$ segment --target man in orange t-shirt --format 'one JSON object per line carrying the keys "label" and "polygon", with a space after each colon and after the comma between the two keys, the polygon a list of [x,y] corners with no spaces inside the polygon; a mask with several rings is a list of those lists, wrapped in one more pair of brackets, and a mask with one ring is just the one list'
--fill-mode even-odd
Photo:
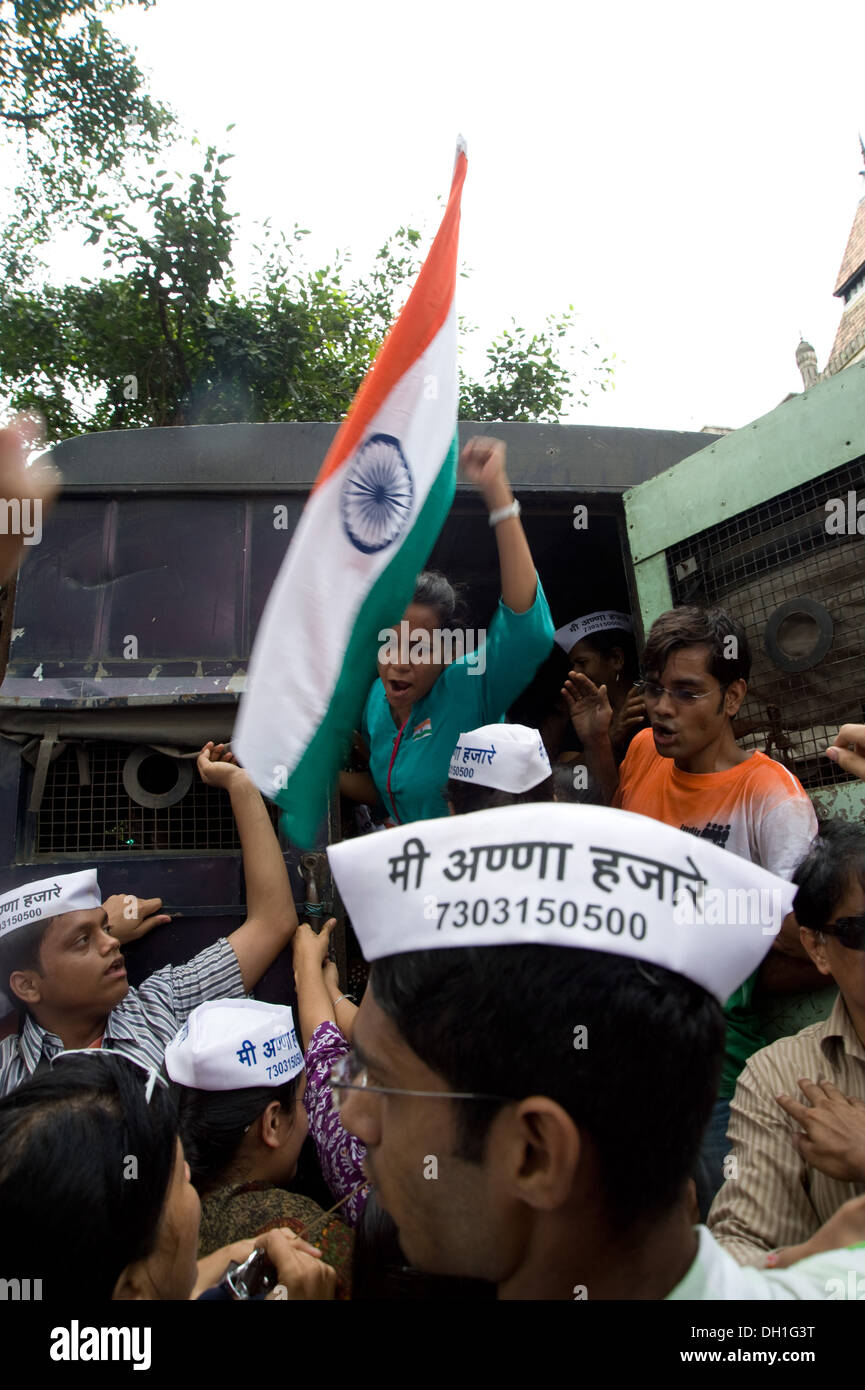
{"label": "man in orange t-shirt", "polygon": [[[784,766],[760,752],[746,753],[736,742],[731,724],[745,697],[751,664],[750,647],[742,625],[724,610],[682,606],[661,615],[651,627],[645,651],[642,690],[651,727],[635,736],[617,772],[608,735],[611,712],[604,687],[597,689],[584,677],[572,672],[563,691],[591,774],[599,780],[607,803],[663,821],[712,842],[789,880],[818,830],[812,803],[797,779]],[[729,1103],[738,1074],[751,1054],[767,1043],[752,1004],[756,989],[771,993],[818,988],[824,983],[800,943],[798,925],[792,915],[787,918],[762,965],[726,1003],[727,1045],[719,1101],[704,1144],[705,1169],[699,1189],[702,1209],[722,1179]]]}

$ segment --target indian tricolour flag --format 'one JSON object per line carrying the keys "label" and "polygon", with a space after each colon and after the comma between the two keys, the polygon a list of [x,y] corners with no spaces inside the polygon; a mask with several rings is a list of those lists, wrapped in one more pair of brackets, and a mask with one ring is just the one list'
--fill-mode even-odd
{"label": "indian tricolour flag", "polygon": [[300,848],[312,845],[375,674],[379,631],[398,624],[450,508],[456,484],[458,387],[455,294],[461,195],[466,169],[465,146],[459,141],[449,200],[442,223],[408,300],[362,384],[324,462],[273,587],[257,633],[234,735],[234,749],[259,789],[283,808],[282,829]]}

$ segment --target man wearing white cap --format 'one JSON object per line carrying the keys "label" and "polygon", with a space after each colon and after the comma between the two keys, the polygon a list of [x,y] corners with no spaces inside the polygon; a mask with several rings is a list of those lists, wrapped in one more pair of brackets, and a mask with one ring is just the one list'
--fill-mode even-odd
{"label": "man wearing white cap", "polygon": [[451,759],[447,789],[448,808],[457,815],[498,806],[555,799],[550,761],[538,730],[521,724],[494,724],[461,733]]}
{"label": "man wearing white cap", "polygon": [[352,1052],[333,1077],[344,1123],[366,1146],[368,1172],[380,1203],[395,1220],[406,1259],[428,1272],[489,1279],[503,1299],[810,1299],[827,1297],[827,1279],[852,1269],[865,1277],[865,1249],[813,1257],[783,1272],[741,1269],[690,1216],[686,1191],[717,1086],[725,1040],[721,1003],[755,967],[791,905],[792,887],[764,870],[661,823],[608,808],[537,804],[527,822],[525,807],[514,806],[400,828],[328,850],[334,876],[372,970],[368,989],[355,1020]]}
{"label": "man wearing white cap", "polygon": [[38,1064],[63,1050],[100,1046],[118,1051],[149,1067],[161,1067],[165,1046],[195,1006],[210,998],[241,996],[249,991],[292,937],[297,920],[282,853],[261,796],[248,777],[220,745],[207,744],[199,756],[198,769],[205,781],[228,788],[241,840],[247,892],[247,919],[230,937],[221,939],[181,966],[167,966],[151,975],[137,990],[129,987],[118,940],[109,930],[95,869],[51,876],[4,892],[0,901],[0,985],[24,1015],[19,1033],[0,1042],[0,1095],[5,1095],[32,1075]]}

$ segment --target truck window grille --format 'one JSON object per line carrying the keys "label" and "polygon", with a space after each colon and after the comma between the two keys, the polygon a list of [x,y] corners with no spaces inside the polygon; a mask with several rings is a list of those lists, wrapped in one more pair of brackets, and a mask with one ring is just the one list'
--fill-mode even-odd
{"label": "truck window grille", "polygon": [[[809,790],[851,780],[822,755],[843,723],[865,721],[865,460],[861,457],[671,547],[666,556],[674,604],[719,605],[742,621],[752,646],[753,666],[749,691],[735,726],[744,748],[758,748],[785,763]],[[767,651],[765,636],[770,617],[784,603],[804,597],[823,607],[832,619],[832,640],[826,655],[808,670],[793,672],[782,669]],[[862,532],[836,535],[826,529],[834,511],[826,503],[839,498],[847,514],[849,493],[855,519],[857,499],[863,499]]]}
{"label": "truck window grille", "polygon": [[[176,852],[239,852],[240,846],[228,792],[204,784],[195,772],[189,791],[174,805],[158,808],[143,807],[130,797],[123,786],[123,768],[130,751],[129,745],[102,743],[85,745],[91,785],[82,785],[74,748],[66,747],[49,768],[41,807],[36,816],[36,855],[43,856],[123,854],[162,854]],[[275,824],[279,812],[269,805],[272,820]]]}

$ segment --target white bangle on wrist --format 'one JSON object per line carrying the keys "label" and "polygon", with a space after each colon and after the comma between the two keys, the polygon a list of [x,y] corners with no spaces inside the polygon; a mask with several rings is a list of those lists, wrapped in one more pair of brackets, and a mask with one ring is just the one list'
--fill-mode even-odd
{"label": "white bangle on wrist", "polygon": [[490,527],[494,527],[504,520],[512,518],[518,518],[521,513],[521,507],[518,500],[514,499],[510,505],[491,511],[489,515],[489,523]]}

